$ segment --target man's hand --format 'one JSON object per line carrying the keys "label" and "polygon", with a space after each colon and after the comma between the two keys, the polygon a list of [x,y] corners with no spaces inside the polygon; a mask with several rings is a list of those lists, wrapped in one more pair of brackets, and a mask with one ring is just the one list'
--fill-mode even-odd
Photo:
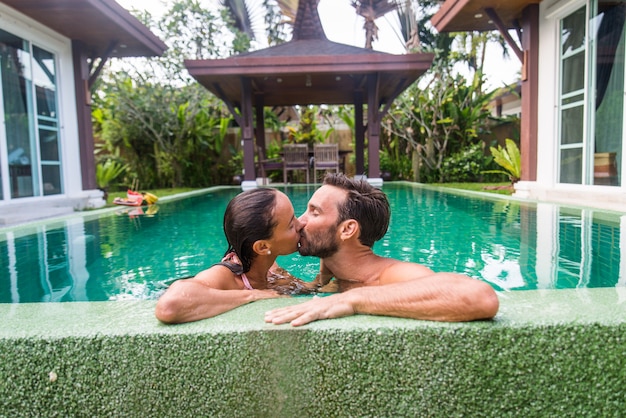
{"label": "man's hand", "polygon": [[316,296],[311,300],[301,304],[275,309],[270,311],[265,314],[265,322],[276,324],[283,324],[288,322],[293,326],[300,326],[317,320],[343,317],[355,314],[354,308],[343,295],[339,294],[321,298]]}

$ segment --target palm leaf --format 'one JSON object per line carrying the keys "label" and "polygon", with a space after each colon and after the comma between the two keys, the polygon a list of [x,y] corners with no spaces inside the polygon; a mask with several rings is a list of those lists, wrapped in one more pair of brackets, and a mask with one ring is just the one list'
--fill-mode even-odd
{"label": "palm leaf", "polygon": [[502,167],[505,171],[499,170],[495,170],[483,171],[483,173],[502,173],[508,175],[513,184],[521,178],[521,157],[519,149],[514,141],[508,138],[505,141],[505,148],[499,145],[497,148],[490,146],[490,150],[496,164]]}

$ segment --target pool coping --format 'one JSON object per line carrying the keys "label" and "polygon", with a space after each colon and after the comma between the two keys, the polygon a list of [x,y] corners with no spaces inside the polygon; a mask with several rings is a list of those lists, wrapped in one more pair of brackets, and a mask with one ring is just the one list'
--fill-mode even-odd
{"label": "pool coping", "polygon": [[[281,330],[295,329],[289,325],[277,326],[263,322],[264,311],[305,301],[310,297],[304,297],[272,299],[255,302],[238,308],[213,318],[186,324],[174,325],[163,325],[154,316],[155,301],[65,302],[5,304],[0,304],[0,315],[3,319],[0,329],[0,339],[84,337],[98,335],[118,335],[212,333]],[[600,324],[611,326],[626,323],[626,287],[614,288],[545,290],[534,290],[499,292],[500,310],[494,320],[463,323],[449,323],[376,316],[360,315],[316,322],[296,328],[300,330],[345,330],[383,328],[419,329],[424,327],[487,328],[533,327]]]}

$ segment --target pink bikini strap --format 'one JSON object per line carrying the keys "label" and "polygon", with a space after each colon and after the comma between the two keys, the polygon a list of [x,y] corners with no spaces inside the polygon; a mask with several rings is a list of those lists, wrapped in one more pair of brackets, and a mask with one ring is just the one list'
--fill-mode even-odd
{"label": "pink bikini strap", "polygon": [[[222,262],[227,262],[233,264],[242,265],[242,264],[235,252],[229,252],[222,260]],[[251,285],[245,273],[243,273],[239,276],[242,280],[245,288],[249,290],[254,290],[254,289]]]}
{"label": "pink bikini strap", "polygon": [[254,289],[249,282],[249,281],[245,273],[242,273],[241,276],[240,276],[243,282],[245,288],[249,290],[254,290]]}

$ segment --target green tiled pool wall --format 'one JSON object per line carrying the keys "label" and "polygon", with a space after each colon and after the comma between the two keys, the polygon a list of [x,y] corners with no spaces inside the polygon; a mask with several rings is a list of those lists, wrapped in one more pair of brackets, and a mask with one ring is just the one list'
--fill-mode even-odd
{"label": "green tiled pool wall", "polygon": [[[607,321],[601,309],[597,323],[578,316],[569,323],[538,317],[534,320],[518,320],[517,315],[529,307],[528,316],[543,315],[558,307],[557,299],[535,298],[545,308],[536,313],[529,297],[505,299],[502,313],[493,321],[459,324],[438,323],[390,318],[360,316],[320,322],[301,328],[263,324],[261,315],[266,309],[287,304],[283,300],[265,301],[248,305],[214,319],[178,326],[163,326],[152,318],[153,303],[121,305],[117,302],[92,305],[60,304],[47,313],[47,307],[0,307],[1,317],[8,318],[15,330],[0,330],[0,416],[33,416],[320,417],[374,416],[379,417],[524,416],[626,416],[626,330],[623,307],[608,309],[621,316]],[[60,329],[47,331],[46,318],[52,318]],[[70,323],[69,332],[60,319],[73,312],[80,315],[65,318]],[[33,332],[19,329],[19,321]],[[84,322],[84,328],[72,326]],[[100,319],[101,327],[92,325]],[[584,303],[576,306],[585,311]]]}

